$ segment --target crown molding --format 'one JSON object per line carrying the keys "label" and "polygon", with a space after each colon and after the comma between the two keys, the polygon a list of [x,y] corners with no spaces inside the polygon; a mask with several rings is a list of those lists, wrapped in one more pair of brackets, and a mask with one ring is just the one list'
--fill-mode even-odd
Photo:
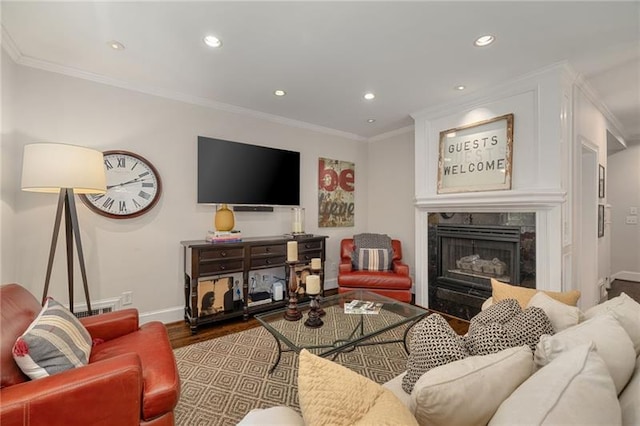
{"label": "crown molding", "polygon": [[368,139],[368,142],[374,142],[386,139],[406,133],[414,131],[415,127],[414,125],[410,125],[404,127],[383,133],[379,134]]}
{"label": "crown molding", "polygon": [[6,31],[2,27],[2,46],[9,54],[16,64],[68,76],[141,93],[177,101],[232,113],[288,126],[344,138],[356,141],[367,141],[365,137],[352,133],[338,130],[259,111],[215,101],[208,99],[168,90],[155,86],[133,83],[123,80],[116,79],[70,67],[29,57],[22,54]]}

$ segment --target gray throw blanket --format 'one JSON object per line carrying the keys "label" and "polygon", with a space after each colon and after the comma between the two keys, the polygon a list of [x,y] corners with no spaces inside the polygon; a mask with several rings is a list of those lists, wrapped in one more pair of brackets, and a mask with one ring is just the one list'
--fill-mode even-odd
{"label": "gray throw blanket", "polygon": [[388,249],[391,254],[392,252],[392,246],[391,239],[387,234],[364,233],[354,235],[354,244],[356,249],[361,248],[375,248]]}

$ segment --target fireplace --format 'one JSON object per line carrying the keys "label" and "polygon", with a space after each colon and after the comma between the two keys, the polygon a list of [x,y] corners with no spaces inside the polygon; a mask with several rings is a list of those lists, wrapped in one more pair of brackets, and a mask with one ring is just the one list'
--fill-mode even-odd
{"label": "fireplace", "polygon": [[[462,318],[469,319],[478,313],[483,302],[491,296],[491,278],[514,285],[535,288],[535,229],[528,226],[514,225],[512,220],[506,220],[501,224],[496,224],[503,218],[498,214],[484,214],[481,221],[477,213],[466,219],[466,223],[442,223],[441,219],[429,227],[429,308]],[[473,216],[481,223],[474,224]]]}

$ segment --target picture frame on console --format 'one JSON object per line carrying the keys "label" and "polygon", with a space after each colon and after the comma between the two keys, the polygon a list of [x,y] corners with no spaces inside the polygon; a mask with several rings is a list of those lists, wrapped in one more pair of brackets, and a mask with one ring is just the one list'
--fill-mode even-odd
{"label": "picture frame on console", "polygon": [[198,312],[200,317],[205,316],[218,314],[233,309],[233,277],[229,276],[201,280],[198,284]]}
{"label": "picture frame on console", "polygon": [[512,113],[450,129],[440,132],[437,192],[439,194],[481,191],[506,190],[511,189],[514,122],[514,115]]}

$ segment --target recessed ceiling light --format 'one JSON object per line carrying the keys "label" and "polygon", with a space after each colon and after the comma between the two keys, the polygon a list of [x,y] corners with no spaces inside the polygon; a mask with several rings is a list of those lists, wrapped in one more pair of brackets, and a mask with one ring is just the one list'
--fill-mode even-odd
{"label": "recessed ceiling light", "polygon": [[455,86],[455,89],[461,91],[466,89],[466,86],[462,85],[457,85],[459,86]]}
{"label": "recessed ceiling light", "polygon": [[117,41],[113,40],[107,43],[108,46],[114,50],[124,50],[125,48],[125,46],[121,43]]}
{"label": "recessed ceiling light", "polygon": [[371,119],[367,119],[367,123],[373,123],[377,120],[375,119],[369,118]]}
{"label": "recessed ceiling light", "polygon": [[485,35],[476,39],[474,43],[475,46],[480,47],[488,46],[489,45],[495,41],[495,37],[491,35]]}
{"label": "recessed ceiling light", "polygon": [[204,37],[204,43],[209,46],[215,48],[220,47],[222,46],[222,42],[216,37],[211,35]]}
{"label": "recessed ceiling light", "polygon": [[368,92],[363,95],[364,99],[369,100],[373,100],[375,98],[375,94],[370,92]]}
{"label": "recessed ceiling light", "polygon": [[286,92],[283,90],[275,90],[274,93],[275,96],[281,97],[286,95]]}

